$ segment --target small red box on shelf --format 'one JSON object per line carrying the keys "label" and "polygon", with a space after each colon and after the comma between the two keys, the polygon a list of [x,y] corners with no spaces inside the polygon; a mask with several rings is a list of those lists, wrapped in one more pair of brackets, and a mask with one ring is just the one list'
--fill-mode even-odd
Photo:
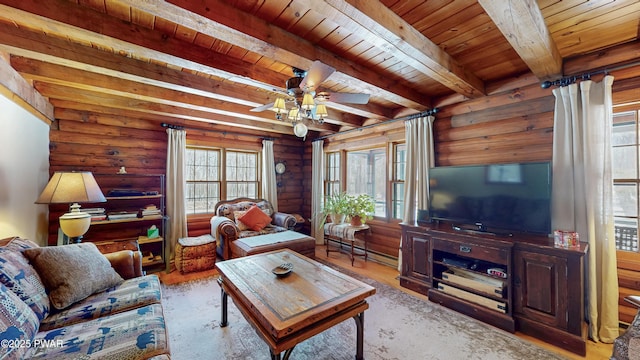
{"label": "small red box on shelf", "polygon": [[554,233],[554,243],[555,247],[566,248],[580,248],[579,234],[575,231],[571,231],[555,230]]}

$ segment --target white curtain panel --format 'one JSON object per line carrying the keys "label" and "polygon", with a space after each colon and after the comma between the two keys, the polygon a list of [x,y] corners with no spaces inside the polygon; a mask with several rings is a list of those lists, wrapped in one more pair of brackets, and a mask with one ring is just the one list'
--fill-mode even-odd
{"label": "white curtain panel", "polygon": [[262,175],[262,197],[271,203],[275,211],[278,211],[278,200],[276,176],[274,159],[273,140],[262,140],[263,147],[262,154],[263,159]]}
{"label": "white curtain panel", "polygon": [[[428,209],[429,199],[429,177],[428,170],[434,164],[433,123],[436,117],[430,116],[425,116],[405,121],[406,167],[405,165],[404,202],[404,213],[403,222],[409,224],[413,224],[416,220],[417,209]],[[398,270],[401,271],[402,267],[402,257],[401,255],[403,239],[401,238],[398,261]]]}
{"label": "white curtain panel", "polygon": [[322,212],[324,197],[324,152],[323,148],[324,144],[324,140],[317,140],[312,143],[312,203],[311,236],[316,239],[316,244],[324,244],[324,229],[319,228],[319,224],[322,224]]}
{"label": "white curtain panel", "polygon": [[168,138],[167,155],[166,194],[166,211],[168,218],[168,229],[165,240],[165,255],[172,259],[175,254],[175,250],[178,239],[187,236],[186,197],[186,184],[185,173],[186,165],[185,161],[186,143],[186,130],[167,129]]}
{"label": "white curtain panel", "polygon": [[553,93],[556,99],[554,125],[553,154],[552,213],[552,225],[555,230],[577,231],[581,241],[589,244],[588,260],[586,266],[587,313],[590,336],[593,340],[611,343],[618,335],[618,287],[613,209],[613,196],[611,144],[612,122],[612,76],[605,76],[601,82],[586,81],[555,89]]}

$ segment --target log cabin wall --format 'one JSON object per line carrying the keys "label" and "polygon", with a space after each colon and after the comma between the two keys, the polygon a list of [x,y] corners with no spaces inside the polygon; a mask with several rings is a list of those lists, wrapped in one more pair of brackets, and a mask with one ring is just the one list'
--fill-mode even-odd
{"label": "log cabin wall", "polygon": [[[436,166],[446,166],[518,162],[551,161],[552,157],[554,99],[552,88],[542,89],[538,80],[527,76],[491,85],[487,90],[489,95],[483,98],[450,104],[451,99],[441,99],[433,104],[440,110],[435,116],[434,129]],[[383,144],[389,141],[404,141],[404,126],[402,120],[357,131],[325,138],[325,151],[349,150]],[[570,60],[565,63],[565,74],[578,74],[620,63],[637,61],[638,55],[637,42]],[[640,107],[640,65],[610,72],[614,76],[613,93],[614,113]],[[640,267],[635,260],[629,260],[625,253],[619,256],[620,298],[620,321],[630,322],[637,310],[622,300],[625,295],[640,293]],[[370,224],[373,232],[370,249],[390,257],[397,257],[401,231],[397,221],[391,222],[372,220]],[[305,156],[310,161],[311,156],[309,150]],[[592,77],[598,82],[602,75]]]}
{"label": "log cabin wall", "polygon": [[[115,174],[122,165],[129,174],[166,174],[167,137],[165,128],[161,126],[161,122],[166,121],[183,126],[187,129],[187,144],[197,146],[223,147],[233,149],[261,151],[263,135],[256,131],[236,129],[231,133],[228,128],[190,121],[145,118],[129,118],[113,114],[102,113],[99,107],[92,107],[72,102],[58,103],[55,109],[55,121],[52,125],[50,133],[50,172],[61,171],[90,171],[96,174]],[[303,198],[303,155],[306,143],[294,136],[283,135],[278,137],[271,136],[274,140],[274,159],[286,162],[287,169],[280,179],[282,184],[278,189],[278,202],[280,212],[301,213]],[[209,220],[213,214],[188,215],[188,229],[190,237],[210,233]],[[57,243],[58,217],[69,210],[66,205],[50,205],[48,244]],[[123,227],[120,234],[109,234],[110,238],[123,238],[134,237],[141,234],[132,234],[133,229]],[[101,240],[100,236],[90,229],[85,238],[89,240]],[[82,204],[86,207],[101,204]],[[136,184],[143,188],[145,184]]]}

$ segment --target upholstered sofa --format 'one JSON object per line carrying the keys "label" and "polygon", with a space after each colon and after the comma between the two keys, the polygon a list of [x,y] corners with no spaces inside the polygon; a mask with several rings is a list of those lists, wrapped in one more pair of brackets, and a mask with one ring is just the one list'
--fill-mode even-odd
{"label": "upholstered sofa", "polygon": [[[613,352],[610,360],[631,360],[640,358],[640,309],[632,321],[632,322],[624,333],[615,339],[613,346]],[[640,308],[640,296],[627,296],[624,300],[637,307]]]}
{"label": "upholstered sofa", "polygon": [[[217,253],[223,260],[286,247],[312,257],[314,253],[315,240],[303,234],[292,231],[297,222],[293,215],[274,211],[272,204],[264,199],[237,198],[236,199],[218,202],[215,207],[215,213],[211,220],[211,233],[217,242]],[[247,228],[241,219],[254,205],[268,216],[266,226],[260,227]],[[245,241],[237,241],[242,238]]]}
{"label": "upholstered sofa", "polygon": [[143,275],[140,252],[126,250],[104,255],[91,243],[45,247],[41,247],[29,240],[17,238],[0,239],[0,359],[170,359],[169,342],[162,309],[160,283],[157,275]]}

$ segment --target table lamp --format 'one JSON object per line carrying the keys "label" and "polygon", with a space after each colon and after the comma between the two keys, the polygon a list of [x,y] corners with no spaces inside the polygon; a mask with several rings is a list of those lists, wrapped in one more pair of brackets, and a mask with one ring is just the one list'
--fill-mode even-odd
{"label": "table lamp", "polygon": [[91,215],[80,211],[80,205],[77,203],[86,202],[92,203],[97,202],[106,202],[106,199],[91,172],[55,172],[35,203],[40,204],[70,203],[70,211],[62,215],[59,219],[60,228],[65,235],[69,237],[72,241],[77,243],[81,242],[82,237],[89,229],[91,222]]}

